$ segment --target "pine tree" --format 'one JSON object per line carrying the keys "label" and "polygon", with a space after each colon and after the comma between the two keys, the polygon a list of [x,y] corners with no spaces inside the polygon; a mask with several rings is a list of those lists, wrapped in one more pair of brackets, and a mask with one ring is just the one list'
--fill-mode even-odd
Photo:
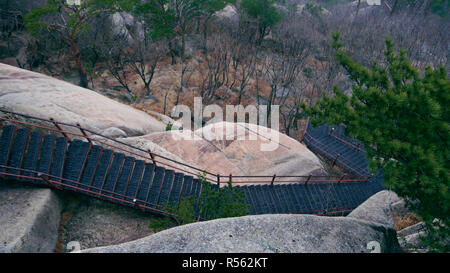
{"label": "pine tree", "polygon": [[[450,98],[450,83],[445,68],[426,68],[423,77],[411,64],[403,50],[396,52],[392,41],[387,38],[385,55],[388,67],[383,67],[375,62],[370,68],[361,65],[355,62],[348,56],[339,40],[339,33],[334,33],[332,45],[336,52],[336,59],[345,69],[354,83],[351,97],[334,86],[333,97],[323,97],[316,104],[308,109],[305,104],[301,106],[311,118],[312,124],[316,125],[324,122],[330,124],[344,124],[349,135],[365,144],[372,172],[381,167],[384,171],[384,184],[406,200],[428,226],[429,235],[427,239],[431,248],[449,251],[450,203],[449,185],[450,181],[449,176],[450,154],[449,150],[450,118],[449,112]],[[440,221],[433,221],[436,217]]]}
{"label": "pine tree", "polygon": [[274,5],[276,0],[241,0],[240,6],[244,13],[248,17],[245,19],[252,21],[256,26],[258,35],[256,40],[256,44],[260,45],[266,35],[270,32],[271,28],[275,26],[282,18],[282,14]]}

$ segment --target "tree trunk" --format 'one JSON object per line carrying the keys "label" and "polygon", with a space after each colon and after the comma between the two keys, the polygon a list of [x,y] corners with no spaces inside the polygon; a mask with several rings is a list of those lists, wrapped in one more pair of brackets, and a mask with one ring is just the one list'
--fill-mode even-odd
{"label": "tree trunk", "polygon": [[169,52],[171,56],[171,65],[175,65],[176,63],[176,57],[174,52],[172,40],[169,40],[168,47],[169,45]]}
{"label": "tree trunk", "polygon": [[80,54],[79,49],[75,41],[72,41],[71,48],[72,52],[76,65],[79,75],[80,79],[79,86],[80,86],[84,88],[88,88],[88,82],[86,70],[81,59],[81,55]]}
{"label": "tree trunk", "polygon": [[181,36],[182,40],[181,51],[181,59],[183,63],[185,60],[185,52],[186,36],[184,32]]}

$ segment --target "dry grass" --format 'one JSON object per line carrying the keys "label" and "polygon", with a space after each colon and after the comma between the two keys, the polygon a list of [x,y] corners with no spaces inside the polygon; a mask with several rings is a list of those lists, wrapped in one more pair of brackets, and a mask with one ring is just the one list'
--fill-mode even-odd
{"label": "dry grass", "polygon": [[409,213],[403,217],[401,217],[399,216],[394,213],[393,215],[394,219],[394,227],[396,231],[399,231],[405,228],[413,225],[418,223],[422,221],[420,217],[413,213]]}

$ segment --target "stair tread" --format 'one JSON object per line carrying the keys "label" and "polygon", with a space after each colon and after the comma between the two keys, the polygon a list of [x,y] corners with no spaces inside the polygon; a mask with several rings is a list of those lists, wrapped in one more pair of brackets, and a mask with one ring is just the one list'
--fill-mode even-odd
{"label": "stair tread", "polygon": [[[13,143],[9,158],[9,160],[6,165],[16,168],[21,168],[22,160],[23,162],[23,157],[25,152],[26,144],[28,136],[28,130],[26,129],[21,128],[16,131],[16,132]],[[20,171],[16,169],[8,169],[6,172],[10,174],[19,174]],[[16,179],[16,176],[6,176],[7,178]]]}
{"label": "stair tread", "polygon": [[[42,135],[39,131],[35,131],[30,134],[30,136],[27,151],[25,157],[24,164],[23,168],[29,170],[35,171],[37,167],[39,152],[41,141],[41,137]],[[36,173],[29,171],[24,171],[23,170],[22,175],[31,177],[35,177]],[[28,178],[24,178],[24,181],[30,182],[33,180]]]}

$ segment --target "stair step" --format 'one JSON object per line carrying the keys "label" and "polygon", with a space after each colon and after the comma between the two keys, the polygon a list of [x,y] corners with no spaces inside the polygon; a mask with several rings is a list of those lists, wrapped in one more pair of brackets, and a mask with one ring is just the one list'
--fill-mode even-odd
{"label": "stair step", "polygon": [[148,200],[147,200],[150,204],[148,205],[156,209],[158,195],[161,185],[163,181],[164,173],[165,169],[161,166],[157,166],[155,170],[155,172],[151,186],[149,191]]}
{"label": "stair step", "polygon": [[169,194],[170,194],[174,179],[174,171],[172,170],[166,170],[163,183],[161,187],[158,199],[157,204],[163,207],[166,207],[168,202]]}
{"label": "stair step", "polygon": [[258,205],[258,201],[255,195],[255,191],[254,187],[256,187],[253,185],[251,186],[245,186],[246,188],[247,194],[249,195],[249,199],[250,199],[252,203],[249,205],[251,205],[250,209],[250,213],[253,214],[257,214],[259,203]]}
{"label": "stair step", "polygon": [[[38,166],[37,171],[44,174],[49,174],[52,157],[54,146],[55,136],[53,135],[45,135],[43,139],[42,145],[41,147]],[[46,183],[40,180],[35,181],[39,184],[44,184]]]}
{"label": "stair step", "polygon": [[77,184],[80,179],[83,167],[87,158],[88,153],[90,148],[90,143],[77,140],[71,141],[67,150],[66,159],[64,165],[64,169],[63,174],[64,178],[71,181],[65,181],[65,184],[73,187],[62,186],[65,188],[75,190],[81,185]]}
{"label": "stair step", "polygon": [[183,188],[182,189],[181,196],[182,198],[186,198],[189,197],[192,189],[193,183],[193,177],[191,176],[184,176]]}
{"label": "stair step", "polygon": [[[9,163],[8,161],[7,165],[14,168],[21,168],[21,166],[23,162],[26,145],[28,137],[28,130],[22,128],[17,130],[15,135],[14,140],[9,158]],[[16,169],[9,169],[5,171],[10,174],[15,174],[10,176],[7,175],[6,178],[13,179],[18,179],[16,178],[18,177],[13,175],[17,175],[21,172],[20,171]]]}
{"label": "stair step", "polygon": [[279,210],[280,208],[280,213],[288,213],[289,211],[287,206],[287,202],[286,197],[280,186],[281,185],[277,185],[273,187],[274,189],[274,191],[277,195],[280,202],[278,205]]}
{"label": "stair step", "polygon": [[254,186],[253,191],[253,197],[255,198],[256,202],[256,209],[255,207],[256,214],[263,214],[264,212],[264,210],[261,186],[257,185],[258,186]]}
{"label": "stair step", "polygon": [[278,211],[275,204],[275,199],[273,195],[273,186],[268,185],[266,188],[266,193],[268,197],[269,203],[269,208],[268,213],[272,213],[274,214],[278,213]]}
{"label": "stair step", "polygon": [[283,209],[281,203],[282,202],[281,197],[276,188],[276,185],[273,185],[270,190],[272,198],[274,201],[274,211],[276,211],[278,213],[283,213]]}
{"label": "stair step", "polygon": [[260,188],[261,193],[261,197],[263,201],[262,205],[263,209],[263,213],[270,213],[271,210],[273,210],[273,205],[271,201],[270,193],[267,191],[271,190],[269,189],[270,185],[261,185]]}
{"label": "stair step", "polygon": [[[0,140],[0,165],[2,165],[7,166],[9,155],[11,151],[13,142],[13,138],[16,130],[14,126],[10,125],[7,125],[3,126],[2,134]],[[6,168],[0,168],[0,172],[6,172]]]}
{"label": "stair step", "polygon": [[102,187],[106,182],[108,169],[109,169],[113,159],[114,155],[113,151],[109,150],[103,150],[96,170],[95,171],[94,180],[93,178],[92,183],[90,191],[95,192],[91,194],[88,195],[92,195],[95,196],[100,193]]}
{"label": "stair step", "polygon": [[94,145],[91,149],[83,174],[80,180],[80,188],[85,190],[89,190],[89,186],[94,177],[97,166],[98,163],[101,156],[102,151],[102,147],[97,145]]}
{"label": "stair step", "polygon": [[287,205],[289,214],[290,213],[295,213],[296,211],[295,200],[293,196],[293,193],[288,186],[289,185],[281,185],[282,190],[283,190],[286,195]]}
{"label": "stair step", "polygon": [[[67,143],[67,139],[63,137],[60,137],[56,139],[55,143],[55,147],[54,151],[53,158],[50,170],[50,174],[57,177],[62,177],[63,175],[63,165],[65,161]],[[58,182],[59,182],[63,181],[59,178],[52,178],[52,180],[54,180]]]}
{"label": "stair step", "polygon": [[[125,200],[125,191],[130,182],[135,162],[135,158],[134,157],[126,156],[118,178],[116,183],[113,189],[114,194],[113,197],[123,200]],[[118,200],[116,200],[116,202],[121,202]]]}
{"label": "stair step", "polygon": [[[42,134],[37,131],[35,131],[30,134],[28,146],[27,151],[25,157],[23,168],[29,170],[35,171],[37,167],[39,152],[41,141]],[[33,172],[29,171],[23,171],[21,174],[25,176],[34,177],[37,175]],[[33,180],[28,178],[24,178],[23,181],[30,182],[34,181]],[[1,150],[1,145],[0,148]]]}
{"label": "stair step", "polygon": [[155,167],[154,164],[150,163],[145,163],[145,167],[144,174],[139,186],[138,185],[138,190],[136,195],[137,203],[141,205],[146,205],[145,200],[149,199],[148,198],[150,186],[152,182]]}
{"label": "stair step", "polygon": [[289,184],[285,186],[287,187],[287,189],[291,194],[292,206],[293,208],[291,212],[294,213],[298,213],[302,211],[303,209],[302,210],[300,199],[298,198],[296,188],[293,186],[296,184]]}
{"label": "stair step", "polygon": [[[128,201],[133,202],[136,196],[139,184],[144,175],[145,161],[141,160],[136,160],[134,164],[134,168],[132,172],[132,175],[128,184],[125,190],[125,200]],[[129,204],[127,205],[134,206],[130,204]]]}
{"label": "stair step", "polygon": [[199,198],[201,197],[201,193],[202,183],[199,179],[193,179],[193,181],[194,185],[192,194],[195,198]]}
{"label": "stair step", "polygon": [[101,187],[101,193],[105,196],[112,196],[112,193],[117,182],[125,159],[125,155],[121,153],[115,153],[104,183]]}
{"label": "stair step", "polygon": [[182,173],[175,173],[175,176],[170,194],[168,200],[168,204],[172,205],[176,205],[179,201],[181,194],[182,187],[184,174]]}

